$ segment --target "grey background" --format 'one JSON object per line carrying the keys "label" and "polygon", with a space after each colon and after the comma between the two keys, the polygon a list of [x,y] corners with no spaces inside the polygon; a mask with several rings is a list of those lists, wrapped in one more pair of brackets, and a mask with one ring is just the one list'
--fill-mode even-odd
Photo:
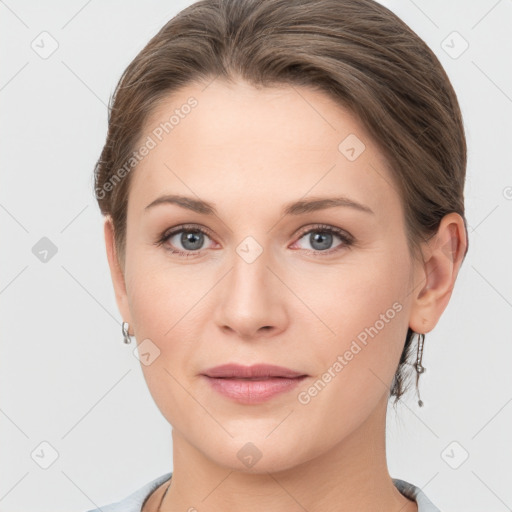
{"label": "grey background", "polygon": [[[80,511],[117,501],[173,467],[170,427],[152,400],[131,345],[124,345],[105,252],[101,217],[93,194],[92,173],[107,131],[107,102],[121,73],[159,28],[191,1],[37,1],[0,1],[0,173],[0,222],[2,233],[0,276],[1,353],[0,358],[0,511]],[[396,415],[390,408],[387,435],[390,474],[418,485],[441,510],[498,512],[512,509],[512,387],[510,369],[512,354],[512,286],[511,257],[512,181],[510,147],[512,131],[512,90],[511,53],[512,1],[389,0],[384,2],[425,40],[441,60],[457,92],[465,120],[469,152],[466,199],[470,249],[448,307],[434,331],[426,335],[424,361],[427,371],[419,381],[424,407],[418,408],[414,391],[406,396]],[[43,263],[34,253],[46,236],[58,250]],[[59,47],[45,59],[40,52],[50,50],[53,39]],[[55,452],[58,457],[47,469],[43,469]],[[465,40],[470,46],[458,57]]]}

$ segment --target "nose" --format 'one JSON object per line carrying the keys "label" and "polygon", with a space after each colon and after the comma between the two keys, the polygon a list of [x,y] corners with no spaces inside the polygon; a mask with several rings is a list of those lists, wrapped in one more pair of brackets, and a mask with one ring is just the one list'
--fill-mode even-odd
{"label": "nose", "polygon": [[286,329],[288,320],[285,303],[287,298],[287,289],[280,279],[265,251],[253,261],[247,260],[237,254],[234,255],[232,268],[222,281],[214,316],[217,326],[226,334],[231,334],[245,340],[272,337]]}

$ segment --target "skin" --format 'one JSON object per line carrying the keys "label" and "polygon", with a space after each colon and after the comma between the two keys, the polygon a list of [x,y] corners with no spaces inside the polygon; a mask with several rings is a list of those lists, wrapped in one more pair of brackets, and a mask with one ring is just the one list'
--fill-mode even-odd
{"label": "skin", "polygon": [[[417,511],[417,503],[404,497],[393,485],[386,463],[385,426],[388,395],[409,327],[423,334],[433,329],[449,301],[466,245],[463,219],[453,212],[444,218],[435,237],[423,245],[424,262],[415,261],[408,252],[402,204],[385,160],[359,121],[321,92],[291,86],[257,89],[239,80],[235,85],[216,80],[208,86],[192,83],[165,99],[147,121],[141,141],[193,95],[199,103],[133,170],[127,214],[126,259],[118,262],[110,217],[104,223],[107,254],[119,310],[139,343],[148,338],[161,352],[150,365],[141,365],[147,385],[159,409],[172,426],[174,478],[160,510],[178,510],[267,512],[296,511]],[[207,368],[228,362],[251,364],[263,362],[286,366],[309,376],[298,388],[257,405],[239,404],[213,391],[199,374]],[[371,326],[396,302],[402,308],[322,390],[305,405],[296,398],[322,376],[365,327]],[[346,206],[295,215],[282,215],[283,206],[291,201],[342,194],[373,209],[373,215]],[[185,222],[209,229],[198,254],[187,258],[171,253],[169,249],[187,251],[177,235],[158,247],[155,243],[162,233]],[[218,215],[203,215],[168,203],[144,210],[160,195],[173,193],[214,202]],[[319,223],[341,228],[354,237],[354,244],[348,247],[335,234],[324,253],[305,232]],[[355,161],[349,161],[337,146],[350,134],[356,134],[366,148]],[[248,235],[254,238],[264,251],[250,264],[235,251]],[[246,467],[236,455],[249,441],[257,447],[262,457],[251,467]],[[156,512],[167,481],[148,498],[143,512]]]}

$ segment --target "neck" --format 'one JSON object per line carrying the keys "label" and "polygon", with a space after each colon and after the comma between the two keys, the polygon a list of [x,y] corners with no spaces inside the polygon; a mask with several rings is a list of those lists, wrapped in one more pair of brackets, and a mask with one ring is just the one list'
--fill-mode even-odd
{"label": "neck", "polygon": [[182,433],[173,429],[173,475],[170,487],[160,508],[161,512],[173,512],[196,509],[202,512],[233,512],[241,510],[245,512],[283,512],[321,512],[372,512],[376,510],[403,512],[418,512],[416,503],[402,495],[395,487],[387,468],[385,445],[385,428],[387,396],[382,401],[368,420],[338,444],[313,458],[293,467],[273,472],[245,473],[218,465],[190,444]]}

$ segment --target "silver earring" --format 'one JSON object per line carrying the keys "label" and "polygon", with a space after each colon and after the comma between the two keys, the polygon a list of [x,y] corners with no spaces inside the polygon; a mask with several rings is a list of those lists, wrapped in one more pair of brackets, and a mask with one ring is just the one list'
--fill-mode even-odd
{"label": "silver earring", "polygon": [[129,331],[129,325],[128,323],[123,321],[122,324],[122,328],[123,338],[124,343],[127,344],[131,343],[131,338],[128,331]]}
{"label": "silver earring", "polygon": [[424,404],[420,398],[420,395],[418,386],[419,376],[427,370],[422,364],[423,348],[424,344],[425,334],[419,334],[418,348],[417,353],[417,360],[415,366],[417,374],[416,375],[416,386],[418,397],[418,404],[421,408]]}

